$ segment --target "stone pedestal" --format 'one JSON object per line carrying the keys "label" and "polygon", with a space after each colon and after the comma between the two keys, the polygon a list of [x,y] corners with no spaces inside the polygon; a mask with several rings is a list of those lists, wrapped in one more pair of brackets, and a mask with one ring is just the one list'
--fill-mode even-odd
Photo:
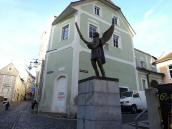
{"label": "stone pedestal", "polygon": [[119,86],[118,79],[110,78],[104,78],[90,77],[79,82],[78,93],[78,103],[77,122],[77,129],[121,129],[121,122],[122,124],[121,117],[120,99],[119,92]]}
{"label": "stone pedestal", "polygon": [[157,89],[153,88],[150,88],[145,90],[147,102],[148,113],[149,129],[161,129],[161,121],[160,110],[160,106],[159,101],[157,95],[158,92]]}

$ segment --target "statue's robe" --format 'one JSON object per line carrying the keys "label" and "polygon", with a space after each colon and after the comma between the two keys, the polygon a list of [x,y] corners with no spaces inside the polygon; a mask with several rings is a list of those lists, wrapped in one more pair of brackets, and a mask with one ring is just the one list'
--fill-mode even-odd
{"label": "statue's robe", "polygon": [[97,45],[90,44],[86,46],[90,49],[91,49],[91,60],[95,60],[100,59],[102,64],[105,64],[106,63],[104,54],[103,45],[101,42],[101,41],[100,39],[98,44],[97,42]]}
{"label": "statue's robe", "polygon": [[93,38],[93,42],[88,44],[87,45],[88,48],[91,49],[91,60],[93,60],[100,59],[102,64],[105,64],[106,62],[104,53],[103,46],[111,37],[114,31],[114,25],[110,25],[112,26],[103,34],[102,38],[98,39],[100,40],[95,42]]}

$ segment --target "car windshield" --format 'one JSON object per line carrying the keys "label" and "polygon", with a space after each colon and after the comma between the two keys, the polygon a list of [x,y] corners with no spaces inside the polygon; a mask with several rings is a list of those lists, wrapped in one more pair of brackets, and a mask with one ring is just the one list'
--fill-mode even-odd
{"label": "car windshield", "polygon": [[130,92],[125,92],[121,93],[121,98],[130,97],[132,97],[133,92],[132,91]]}

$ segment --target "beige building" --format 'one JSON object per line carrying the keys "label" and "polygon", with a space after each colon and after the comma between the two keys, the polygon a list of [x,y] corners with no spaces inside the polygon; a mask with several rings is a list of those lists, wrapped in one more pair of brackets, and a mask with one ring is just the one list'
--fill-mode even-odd
{"label": "beige building", "polygon": [[15,68],[14,64],[11,63],[1,69],[0,70],[0,96],[3,96],[4,98],[8,98],[9,101],[19,101],[24,99],[25,95],[25,83],[23,79],[19,77],[19,71]]}
{"label": "beige building", "polygon": [[157,58],[151,55],[150,54],[137,49],[134,49],[135,53],[136,67],[138,75],[139,85],[138,89],[139,91],[143,91],[148,88],[150,87],[150,83],[153,81],[159,82],[157,83],[160,84],[165,83],[163,82],[164,74],[162,72],[158,71],[156,65],[152,62],[154,62],[158,59]]}
{"label": "beige building", "polygon": [[160,73],[161,72],[165,74],[165,76],[163,79],[163,82],[166,83],[172,83],[172,52],[163,57],[159,59],[155,62]]}
{"label": "beige building", "polygon": [[28,100],[32,98],[33,97],[32,90],[33,86],[35,82],[35,78],[31,73],[27,71],[28,74],[26,82],[26,99]]}

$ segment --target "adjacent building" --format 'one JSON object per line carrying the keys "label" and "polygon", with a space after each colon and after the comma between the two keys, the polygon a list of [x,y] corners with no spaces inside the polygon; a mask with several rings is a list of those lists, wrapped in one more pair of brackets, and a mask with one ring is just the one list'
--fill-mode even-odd
{"label": "adjacent building", "polygon": [[172,83],[172,52],[159,59],[154,63],[157,65],[158,71],[164,73],[165,75],[163,79],[163,82],[166,83]]}
{"label": "adjacent building", "polygon": [[139,86],[138,89],[139,91],[143,91],[148,88],[150,87],[150,83],[153,81],[155,81],[159,84],[165,83],[163,81],[163,79],[165,75],[161,72],[157,71],[157,68],[154,62],[158,59],[157,58],[147,53],[137,49],[133,49],[135,50],[135,52],[136,68],[138,72],[137,71],[138,77]]}
{"label": "adjacent building", "polygon": [[50,40],[46,54],[45,65],[44,80],[40,105],[39,110],[49,112],[58,112],[70,114],[76,112],[76,105],[75,101],[77,97],[78,93],[78,81],[85,78],[95,75],[92,68],[90,60],[90,51],[84,43],[80,40],[79,36],[75,27],[75,22],[77,22],[84,37],[86,39],[91,42],[93,34],[96,31],[100,33],[100,36],[109,28],[112,22],[112,18],[116,19],[115,20],[115,30],[112,37],[104,47],[106,59],[106,63],[104,66],[106,72],[106,76],[114,78],[118,78],[121,87],[128,87],[132,90],[137,90],[138,86],[136,65],[135,61],[133,43],[133,37],[135,33],[125,17],[124,16],[120,8],[110,1],[108,0],[81,0],[76,2],[72,2],[53,22],[51,31]]}
{"label": "adjacent building", "polygon": [[35,82],[35,78],[28,70],[27,72],[28,74],[26,82],[26,100],[31,100],[34,96],[33,90]]}
{"label": "adjacent building", "polygon": [[1,69],[0,70],[0,96],[4,96],[3,97],[8,99],[10,101],[19,101],[24,99],[25,97],[25,90],[26,86],[24,80],[21,78],[20,78],[18,70],[15,68],[14,64],[11,63]]}

